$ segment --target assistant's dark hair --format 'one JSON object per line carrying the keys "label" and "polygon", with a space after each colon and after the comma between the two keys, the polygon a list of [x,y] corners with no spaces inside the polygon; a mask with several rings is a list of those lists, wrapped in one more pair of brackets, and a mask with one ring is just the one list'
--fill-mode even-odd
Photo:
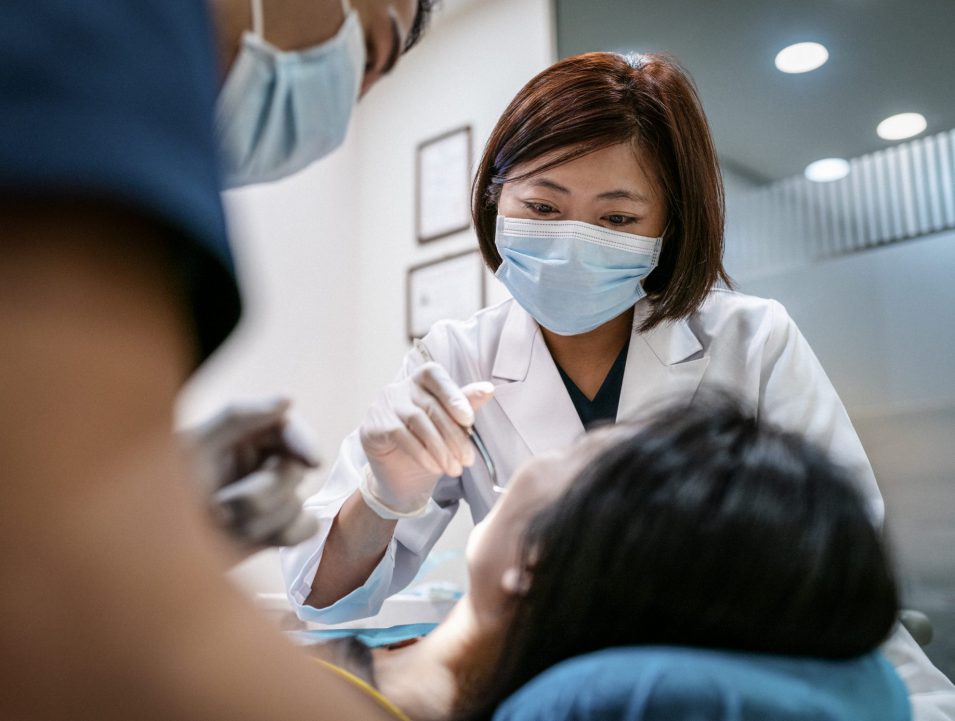
{"label": "assistant's dark hair", "polygon": [[433,10],[439,0],[418,0],[416,13],[412,24],[406,37],[402,52],[406,52],[416,45],[427,28],[429,24]]}
{"label": "assistant's dark hair", "polygon": [[648,330],[661,322],[687,317],[699,308],[711,288],[719,282],[731,287],[732,283],[722,264],[725,208],[722,179],[708,124],[695,88],[687,73],[670,57],[657,54],[624,55],[601,52],[573,56],[560,61],[538,74],[517,93],[493,129],[478,167],[472,191],[472,216],[484,261],[493,272],[503,262],[495,246],[495,226],[501,189],[505,181],[519,179],[512,172],[517,165],[551,156],[541,171],[622,141],[635,144],[650,161],[666,202],[668,224],[658,265],[642,284],[653,304],[640,329]]}
{"label": "assistant's dark hair", "polygon": [[500,701],[543,670],[567,658],[611,646],[665,644],[839,659],[871,651],[887,637],[898,615],[898,586],[881,537],[848,473],[802,437],[759,421],[726,400],[712,401],[667,412],[640,431],[606,449],[574,482],[565,496],[537,516],[526,533],[523,560],[532,571],[529,591],[517,607],[492,693],[474,718],[484,718]]}

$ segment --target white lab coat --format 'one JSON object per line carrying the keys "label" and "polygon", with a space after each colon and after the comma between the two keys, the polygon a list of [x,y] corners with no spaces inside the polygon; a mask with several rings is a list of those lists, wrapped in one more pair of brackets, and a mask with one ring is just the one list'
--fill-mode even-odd
{"label": "white lab coat", "polygon": [[[778,302],[715,289],[699,311],[686,320],[663,324],[644,334],[636,330],[650,308],[646,299],[637,303],[619,405],[618,420],[635,416],[664,403],[688,402],[699,389],[729,389],[765,420],[805,434],[853,472],[876,520],[881,523],[884,507],[871,467],[843,406],[816,357],[783,307]],[[529,457],[572,444],[584,430],[535,320],[510,299],[461,322],[441,322],[423,339],[434,360],[446,368],[458,385],[489,380],[495,384],[495,397],[476,414],[476,424],[502,479],[507,479]],[[420,518],[400,520],[386,554],[364,585],[326,609],[304,607],[331,524],[345,500],[356,490],[365,459],[356,430],[345,440],[325,486],[305,504],[320,522],[320,532],[310,541],[282,552],[283,569],[290,599],[300,618],[330,624],[376,614],[385,598],[407,586],[464,499],[476,523],[485,516],[493,501],[490,479],[480,459],[459,478],[440,478],[427,512]],[[908,672],[913,669],[910,657],[925,659],[914,665],[940,677],[930,686],[949,693],[950,715],[922,716],[923,721],[955,717],[955,686],[941,687],[944,678],[916,648],[906,658]],[[403,378],[424,361],[414,350],[405,359],[399,378]],[[900,640],[900,649],[915,643],[909,638]],[[913,688],[925,691],[916,678]],[[913,690],[912,672],[906,681]]]}

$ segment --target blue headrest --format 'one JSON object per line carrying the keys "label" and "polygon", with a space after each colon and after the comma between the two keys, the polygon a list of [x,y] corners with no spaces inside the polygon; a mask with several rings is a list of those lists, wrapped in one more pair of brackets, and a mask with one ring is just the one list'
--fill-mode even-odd
{"label": "blue headrest", "polygon": [[889,662],[877,652],[845,661],[837,661],[673,647],[625,647],[609,649],[567,660],[539,675],[504,702],[493,717],[497,721],[911,721],[911,711],[904,685]]}

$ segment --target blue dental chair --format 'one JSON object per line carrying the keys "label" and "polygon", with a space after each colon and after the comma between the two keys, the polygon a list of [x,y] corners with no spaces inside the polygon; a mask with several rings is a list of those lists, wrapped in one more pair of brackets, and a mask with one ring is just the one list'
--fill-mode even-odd
{"label": "blue dental chair", "polygon": [[890,663],[877,652],[845,661],[836,661],[675,647],[623,647],[608,649],[567,660],[539,675],[510,697],[496,711],[493,721],[910,721],[911,715],[906,689]]}

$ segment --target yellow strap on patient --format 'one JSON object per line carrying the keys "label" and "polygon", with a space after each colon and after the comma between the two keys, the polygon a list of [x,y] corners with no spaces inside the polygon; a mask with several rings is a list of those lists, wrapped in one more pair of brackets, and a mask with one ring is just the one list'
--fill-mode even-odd
{"label": "yellow strap on patient", "polygon": [[405,714],[392,702],[364,680],[348,671],[338,666],[323,659],[316,658],[315,661],[334,672],[344,679],[356,686],[372,697],[384,708],[401,721],[411,721],[411,719]]}

